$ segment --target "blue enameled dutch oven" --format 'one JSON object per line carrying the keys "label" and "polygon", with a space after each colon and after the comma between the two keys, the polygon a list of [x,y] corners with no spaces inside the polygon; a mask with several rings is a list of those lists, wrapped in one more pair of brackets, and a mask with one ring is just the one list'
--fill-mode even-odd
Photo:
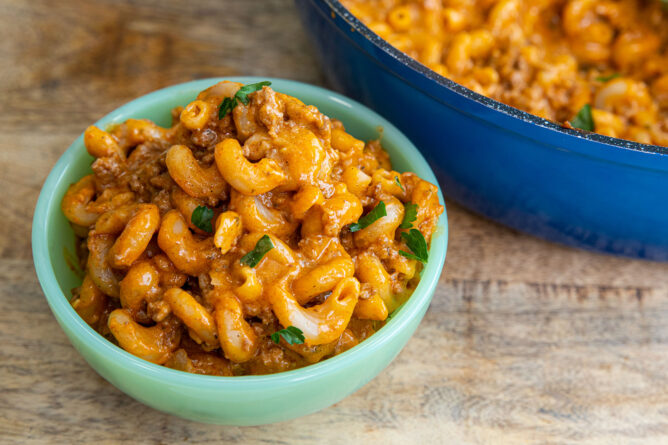
{"label": "blue enameled dutch oven", "polygon": [[338,0],[296,0],[303,23],[312,39],[326,76],[333,87],[373,108],[401,129],[421,150],[437,174],[446,195],[470,209],[508,226],[551,240],[591,250],[654,260],[668,260],[668,148],[648,145],[563,128],[559,125],[482,96],[437,74],[389,45],[348,12]]}

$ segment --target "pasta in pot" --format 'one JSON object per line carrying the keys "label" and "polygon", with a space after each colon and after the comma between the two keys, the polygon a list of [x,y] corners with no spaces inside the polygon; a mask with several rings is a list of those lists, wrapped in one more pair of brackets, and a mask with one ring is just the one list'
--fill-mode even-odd
{"label": "pasta in pot", "polygon": [[273,91],[266,83],[247,85],[223,81],[201,92],[193,103],[173,111],[174,124],[164,129],[148,121],[132,119],[105,131],[91,126],[84,134],[85,147],[95,158],[91,173],[69,188],[62,202],[62,211],[83,239],[85,274],[82,286],[73,291],[72,306],[85,322],[127,351],[146,360],[187,372],[225,376],[274,373],[306,366],[345,351],[372,335],[413,291],[419,279],[419,270],[428,258],[428,245],[443,208],[439,203],[437,187],[410,173],[396,173],[378,140],[365,143],[346,133],[341,123],[292,97]]}
{"label": "pasta in pot", "polygon": [[648,144],[668,146],[668,6],[660,0],[386,0],[340,0],[348,9],[381,37],[397,48],[438,73],[481,94],[547,119],[597,133]]}

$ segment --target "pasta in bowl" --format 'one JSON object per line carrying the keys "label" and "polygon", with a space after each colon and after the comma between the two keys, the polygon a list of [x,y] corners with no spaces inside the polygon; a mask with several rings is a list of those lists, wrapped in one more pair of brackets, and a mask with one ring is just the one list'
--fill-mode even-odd
{"label": "pasta in bowl", "polygon": [[[193,82],[157,92],[136,101],[144,106],[128,114],[121,108],[83,134],[64,176],[57,165],[46,184],[35,214],[34,241],[36,268],[53,311],[71,340],[98,372],[125,392],[155,407],[196,420],[230,424],[256,424],[286,419],[317,410],[347,395],[378,373],[403,346],[426,310],[442,267],[447,235],[441,197],[432,174],[415,149],[389,123],[339,95],[292,82],[273,80],[276,91],[249,78],[240,83],[223,82],[196,93],[215,82]],[[73,229],[62,243],[67,250],[74,233],[82,237],[78,247],[89,253],[81,267],[84,277],[68,307],[62,306],[63,295],[78,282],[63,260],[50,232],[68,230],[65,215]],[[277,410],[286,391],[305,402],[298,406]],[[363,142],[350,134],[372,139],[379,125],[383,127],[381,142]],[[165,104],[186,106],[172,113],[173,125],[168,125]],[[84,148],[93,156],[92,175],[82,175],[91,159],[83,153]],[[387,148],[398,168],[393,171],[381,145]],[[178,395],[164,397],[164,389],[179,387]],[[339,116],[352,130],[346,133],[342,123],[325,116]],[[319,107],[308,106],[287,94],[305,98]],[[206,410],[192,401],[208,401]],[[38,229],[51,219],[50,230]],[[85,323],[95,327],[106,339],[94,332]],[[150,117],[161,126],[137,117]]]}

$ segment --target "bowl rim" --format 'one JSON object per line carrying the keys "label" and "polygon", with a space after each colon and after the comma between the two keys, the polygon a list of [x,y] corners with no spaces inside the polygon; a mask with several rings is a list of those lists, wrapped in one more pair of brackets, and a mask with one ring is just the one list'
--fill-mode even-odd
{"label": "bowl rim", "polygon": [[[440,218],[430,246],[430,260],[423,270],[421,279],[416,289],[397,314],[382,328],[367,339],[349,350],[323,361],[297,369],[274,374],[226,377],[195,374],[172,369],[146,361],[131,354],[107,340],[83,321],[69,304],[69,300],[61,290],[52,267],[48,245],[50,219],[55,212],[60,212],[60,196],[55,196],[56,186],[63,181],[69,164],[78,157],[87,155],[83,143],[82,133],[59,158],[44,182],[34,211],[31,240],[34,266],[45,297],[58,322],[70,332],[87,346],[117,362],[127,371],[172,385],[185,386],[197,385],[200,389],[243,391],[260,385],[280,382],[282,386],[295,385],[304,380],[317,378],[339,371],[364,360],[368,353],[390,342],[417,316],[425,305],[429,305],[443,269],[448,243],[448,225],[444,199],[439,185],[438,197],[445,210]],[[165,95],[192,91],[194,98],[198,92],[222,80],[227,80],[248,83],[269,79],[276,89],[298,90],[311,97],[318,97],[317,102],[331,101],[338,106],[348,108],[357,117],[383,128],[382,137],[410,154],[407,158],[412,171],[420,170],[420,177],[438,186],[436,177],[425,159],[411,141],[390,122],[365,106],[349,98],[321,87],[282,78],[248,76],[231,76],[200,79],[169,86],[139,97],[115,109],[96,122],[98,126],[127,119],[128,114],[137,112],[163,100]]]}
{"label": "bowl rim", "polygon": [[[338,15],[347,23],[351,31],[359,33],[379,50],[426,79],[459,95],[472,100],[492,110],[534,125],[539,128],[582,140],[600,143],[610,146],[643,153],[664,155],[668,154],[668,147],[641,143],[633,141],[580,130],[567,128],[553,121],[548,120],[480,94],[439,74],[396,48],[375,33],[345,7],[340,0],[323,0],[323,4],[327,5],[332,11],[331,19]],[[393,73],[424,93],[443,103],[443,101],[394,72]],[[319,1],[308,0],[315,4]]]}

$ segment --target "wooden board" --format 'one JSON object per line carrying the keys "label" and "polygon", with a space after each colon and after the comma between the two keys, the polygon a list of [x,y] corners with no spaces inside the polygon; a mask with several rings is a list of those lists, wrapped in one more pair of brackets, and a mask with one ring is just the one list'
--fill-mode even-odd
{"label": "wooden board", "polygon": [[283,77],[319,84],[324,83],[290,0],[222,1],[0,0],[0,191],[0,443],[203,443],[323,444],[356,443],[403,444],[410,443],[613,444],[668,443],[668,265],[598,255],[555,245],[499,227],[449,202],[450,246],[446,267],[432,305],[414,337],[396,360],[372,382],[335,406],[305,418],[270,426],[241,428],[202,425],[159,413],[129,398],[98,376],[71,347],[49,310],[35,276],[30,251],[31,217],[42,182],[59,156],[87,125],[130,99],[166,85],[201,77],[247,74]]}

